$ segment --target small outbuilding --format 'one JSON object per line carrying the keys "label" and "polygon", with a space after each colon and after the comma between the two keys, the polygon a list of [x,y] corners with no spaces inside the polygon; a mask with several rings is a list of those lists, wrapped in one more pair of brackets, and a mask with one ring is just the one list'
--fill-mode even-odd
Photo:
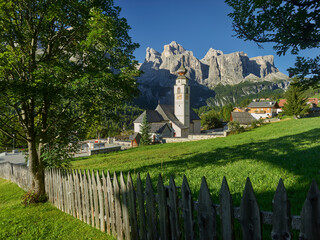
{"label": "small outbuilding", "polygon": [[140,143],[141,137],[140,133],[136,132],[134,134],[129,136],[129,140],[131,141],[131,147],[138,147]]}
{"label": "small outbuilding", "polygon": [[231,112],[230,121],[236,121],[240,123],[240,125],[245,126],[251,125],[252,122],[256,120],[250,113],[246,112]]}

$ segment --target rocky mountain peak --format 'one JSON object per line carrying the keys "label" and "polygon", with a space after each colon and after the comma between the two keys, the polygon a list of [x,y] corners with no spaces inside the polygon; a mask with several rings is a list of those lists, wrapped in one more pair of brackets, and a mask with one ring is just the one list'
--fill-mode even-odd
{"label": "rocky mountain peak", "polygon": [[161,54],[155,50],[156,49],[150,48],[148,47],[146,50],[146,54],[145,61],[149,62],[150,61],[155,61],[159,59],[160,57],[161,59]]}
{"label": "rocky mountain peak", "polygon": [[206,54],[203,59],[199,60],[202,62],[206,64],[209,64],[210,63],[210,59],[213,57],[216,57],[220,55],[223,55],[223,52],[220,50],[216,50],[212,48],[210,48]]}
{"label": "rocky mountain peak", "polygon": [[182,54],[186,51],[181,45],[174,41],[173,40],[170,44],[166,45],[164,45],[164,50],[162,54],[162,57],[169,57],[173,55],[177,55]]}

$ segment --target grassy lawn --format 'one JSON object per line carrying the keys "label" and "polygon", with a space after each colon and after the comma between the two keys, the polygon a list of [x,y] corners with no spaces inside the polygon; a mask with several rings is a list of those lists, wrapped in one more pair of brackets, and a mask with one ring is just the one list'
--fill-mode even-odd
{"label": "grassy lawn", "polygon": [[12,182],[0,179],[0,239],[55,239],[53,240],[60,239],[107,239],[111,240],[113,238],[72,217],[72,216],[65,214],[48,203],[43,204],[31,205],[26,207],[21,204],[21,198],[24,193],[25,192]]}
{"label": "grassy lawn", "polygon": [[279,179],[283,178],[291,204],[291,214],[299,215],[312,179],[315,179],[320,185],[320,117],[295,120],[290,120],[269,124],[244,133],[223,138],[182,143],[174,143],[136,148],[121,152],[82,158],[72,162],[72,167],[80,169],[95,169],[114,171],[134,174],[140,172],[143,180],[149,171],[155,190],[156,188],[158,174],[162,174],[167,185],[171,174],[175,177],[176,184],[181,186],[183,174],[186,174],[193,196],[198,197],[202,175],[206,177],[214,202],[218,204],[219,192],[223,176],[226,176],[235,205],[239,206],[246,178],[250,177],[259,205],[262,210],[272,211],[272,201]]}

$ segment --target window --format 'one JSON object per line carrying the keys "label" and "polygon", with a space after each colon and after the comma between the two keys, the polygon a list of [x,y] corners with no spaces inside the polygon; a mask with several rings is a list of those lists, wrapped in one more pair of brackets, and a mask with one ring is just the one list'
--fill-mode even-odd
{"label": "window", "polygon": [[179,86],[177,89],[177,93],[180,94],[181,92],[181,90]]}
{"label": "window", "polygon": [[186,93],[188,94],[188,86],[186,89]]}

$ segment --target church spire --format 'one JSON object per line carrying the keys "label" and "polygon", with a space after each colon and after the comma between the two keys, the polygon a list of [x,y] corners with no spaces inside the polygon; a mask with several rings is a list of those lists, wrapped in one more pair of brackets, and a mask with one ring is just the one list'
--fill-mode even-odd
{"label": "church spire", "polygon": [[177,72],[180,76],[184,76],[185,75],[187,71],[184,66],[183,57],[181,60],[181,65],[179,69],[178,68]]}

